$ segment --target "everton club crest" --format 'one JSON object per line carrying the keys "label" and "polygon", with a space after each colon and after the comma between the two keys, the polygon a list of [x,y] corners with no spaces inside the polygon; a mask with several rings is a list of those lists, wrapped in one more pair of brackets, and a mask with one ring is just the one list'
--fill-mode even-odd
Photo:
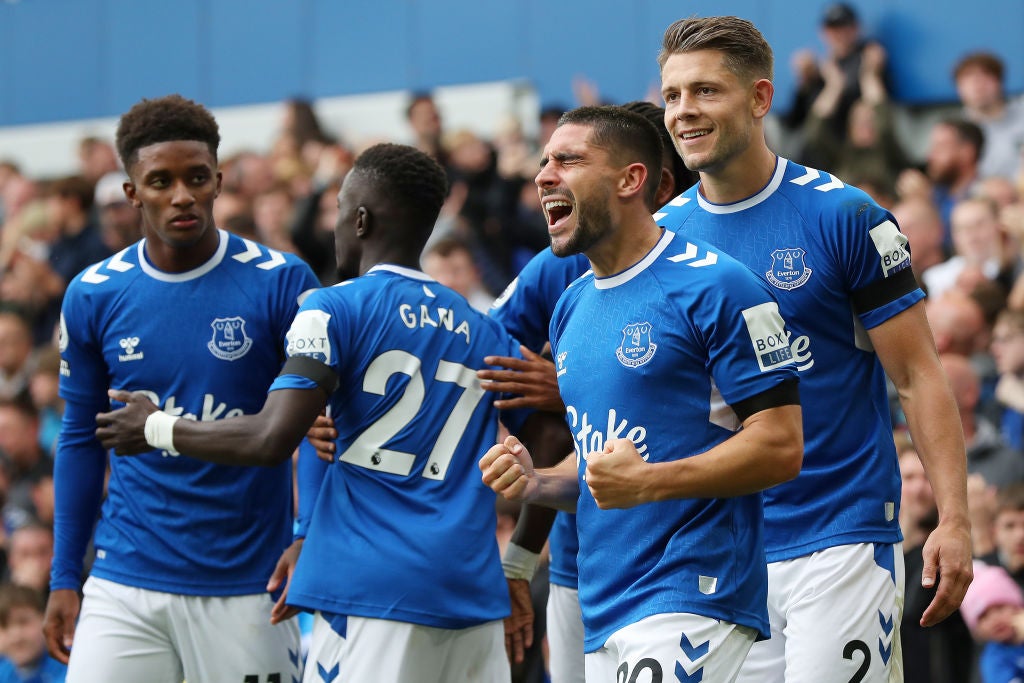
{"label": "everton club crest", "polygon": [[211,324],[213,335],[207,346],[211,353],[218,358],[231,361],[238,359],[245,355],[252,345],[252,339],[246,335],[245,320],[238,316],[227,318],[216,318]]}
{"label": "everton club crest", "polygon": [[623,339],[616,351],[616,355],[620,363],[627,367],[634,368],[642,365],[651,360],[657,349],[657,345],[651,341],[652,324],[646,322],[627,324],[623,329]]}
{"label": "everton club crest", "polygon": [[806,283],[813,272],[804,262],[805,251],[800,247],[774,250],[771,255],[773,259],[772,268],[766,272],[766,278],[771,284],[780,289],[789,290],[797,288]]}

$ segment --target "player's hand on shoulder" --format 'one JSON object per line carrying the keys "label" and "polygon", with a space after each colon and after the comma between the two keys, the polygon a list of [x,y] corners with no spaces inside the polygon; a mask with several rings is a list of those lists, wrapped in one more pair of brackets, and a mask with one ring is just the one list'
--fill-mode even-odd
{"label": "player's hand on shoulder", "polygon": [[532,458],[526,448],[515,436],[508,436],[506,439],[490,448],[479,461],[483,482],[493,490],[507,499],[515,501],[522,501],[527,499],[536,487]]}
{"label": "player's hand on shoulder", "polygon": [[80,606],[80,601],[77,591],[69,589],[57,589],[50,592],[46,607],[43,624],[43,631],[48,651],[53,658],[64,664],[68,662]]}
{"label": "player's hand on shoulder", "polygon": [[122,408],[104,413],[99,413],[96,418],[97,425],[96,436],[105,448],[114,450],[117,455],[131,455],[150,451],[154,448],[146,441],[145,428],[147,417],[158,410],[147,395],[141,392],[130,392],[119,390],[111,390],[107,392],[111,399],[126,404]]}
{"label": "player's hand on shoulder", "polygon": [[594,451],[586,456],[585,482],[600,509],[629,508],[653,500],[646,485],[651,472],[651,466],[645,461],[637,450],[634,442],[628,439],[611,439],[606,443],[603,451]]}
{"label": "player's hand on shoulder", "polygon": [[477,371],[477,376],[483,389],[496,393],[515,394],[516,398],[494,400],[495,407],[502,410],[522,408],[532,408],[561,415],[566,411],[558,389],[556,370],[553,362],[523,346],[519,346],[524,358],[500,356],[488,356],[483,360],[490,365],[505,369],[482,369]]}

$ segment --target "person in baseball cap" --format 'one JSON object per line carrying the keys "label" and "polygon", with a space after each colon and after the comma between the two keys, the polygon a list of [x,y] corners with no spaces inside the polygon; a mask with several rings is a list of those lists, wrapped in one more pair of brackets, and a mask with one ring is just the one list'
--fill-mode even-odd
{"label": "person in baseball cap", "polygon": [[117,252],[141,238],[141,215],[139,209],[131,205],[126,196],[123,187],[129,177],[122,171],[115,171],[103,175],[96,184],[94,195],[94,202],[103,242],[113,252]]}
{"label": "person in baseball cap", "polygon": [[837,3],[827,6],[822,17],[822,25],[826,27],[833,28],[855,26],[859,23],[857,14],[853,7],[845,3]]}

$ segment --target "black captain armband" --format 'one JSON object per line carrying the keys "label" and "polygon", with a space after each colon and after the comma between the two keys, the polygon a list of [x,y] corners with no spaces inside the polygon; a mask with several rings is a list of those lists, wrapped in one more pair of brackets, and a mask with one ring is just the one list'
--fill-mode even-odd
{"label": "black captain armband", "polygon": [[792,379],[785,381],[774,387],[749,398],[736,402],[731,407],[741,422],[757,412],[767,409],[787,405],[800,405],[798,380]]}
{"label": "black captain armband", "polygon": [[877,281],[852,293],[851,298],[855,312],[859,315],[883,306],[917,289],[919,285],[910,267],[908,266],[886,278]]}
{"label": "black captain armband", "polygon": [[291,356],[286,361],[278,376],[289,374],[302,376],[314,381],[329,397],[339,385],[339,378],[331,367],[322,362],[307,356]]}

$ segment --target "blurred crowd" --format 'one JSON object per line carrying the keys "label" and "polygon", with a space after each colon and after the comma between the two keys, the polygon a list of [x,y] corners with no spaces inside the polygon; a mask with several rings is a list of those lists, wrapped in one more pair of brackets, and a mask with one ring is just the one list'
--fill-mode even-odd
{"label": "blurred crowd", "polygon": [[[914,131],[927,144],[921,154],[894,123],[902,105],[891,97],[886,47],[864,35],[854,7],[836,3],[822,15],[818,49],[799,52],[790,60],[799,84],[792,102],[775,101],[772,134],[786,155],[864,189],[891,212],[910,242],[913,270],[928,295],[927,310],[936,344],[957,400],[966,441],[975,554],[979,562],[975,582],[960,614],[929,630],[916,625],[931,596],[920,586],[921,546],[937,515],[934,500],[894,397],[893,419],[904,484],[900,521],[905,535],[907,590],[903,635],[906,681],[998,681],[998,662],[1022,659],[1024,637],[1024,403],[1024,211],[1024,102],[1004,92],[1005,65],[999,55],[984,52],[962,55],[950,76],[960,101],[943,108],[928,131]],[[41,615],[53,545],[52,463],[62,416],[56,331],[63,289],[77,273],[140,239],[142,217],[124,198],[124,176],[111,141],[89,137],[78,142],[78,172],[63,178],[28,178],[13,162],[0,159],[0,546],[5,574],[0,592],[0,682],[8,660],[23,670],[42,654],[42,639],[28,645],[14,615]],[[446,130],[442,112],[430,93],[413,93],[405,111],[408,130],[395,133],[438,159],[449,176],[451,191],[421,264],[427,273],[465,295],[474,306],[484,311],[531,257],[548,245],[546,225],[533,183],[542,147],[565,107],[544,107],[537,122],[506,121],[491,140],[469,130]],[[242,151],[220,160],[224,187],[215,204],[215,221],[222,228],[306,259],[325,286],[336,283],[333,234],[337,189],[363,145],[321,125],[312,101],[294,99],[284,103],[277,130],[268,130],[267,151]],[[575,86],[576,105],[602,102],[596,86],[582,79]]]}

